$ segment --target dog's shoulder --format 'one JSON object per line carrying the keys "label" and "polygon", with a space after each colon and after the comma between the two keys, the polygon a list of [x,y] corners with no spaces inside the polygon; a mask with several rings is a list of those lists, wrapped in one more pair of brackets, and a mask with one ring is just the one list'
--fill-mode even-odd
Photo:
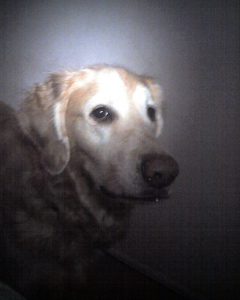
{"label": "dog's shoulder", "polygon": [[[22,135],[21,131],[17,117],[16,111],[11,107],[5,103],[0,101],[0,130],[1,140],[1,144],[6,144],[3,142],[7,142],[8,138],[14,137],[12,136],[17,134],[20,136]],[[2,145],[5,146],[7,145]]]}
{"label": "dog's shoulder", "polygon": [[4,126],[8,123],[13,121],[15,117],[15,113],[14,109],[5,103],[1,101],[0,102],[0,119],[1,131],[3,127]]}
{"label": "dog's shoulder", "polygon": [[0,142],[1,140],[0,146],[1,160],[2,162],[6,161],[4,155],[5,152],[8,158],[14,155],[20,160],[21,156],[18,156],[22,153],[28,151],[28,148],[32,148],[31,142],[25,135],[21,129],[17,116],[17,114],[15,110],[4,102],[0,102]]}
{"label": "dog's shoulder", "polygon": [[13,190],[20,185],[23,179],[23,175],[30,174],[33,170],[34,166],[33,162],[37,160],[37,153],[32,144],[30,140],[23,132],[20,126],[17,115],[16,111],[5,103],[0,102],[0,177],[1,185],[0,190],[4,190],[4,193],[11,188]]}

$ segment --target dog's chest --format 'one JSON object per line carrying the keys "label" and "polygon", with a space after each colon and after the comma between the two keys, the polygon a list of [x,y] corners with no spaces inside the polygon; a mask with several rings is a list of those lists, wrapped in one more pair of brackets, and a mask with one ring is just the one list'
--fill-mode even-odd
{"label": "dog's chest", "polygon": [[[36,200],[39,203],[29,210],[29,219],[34,223],[31,228],[35,228],[37,237],[47,238],[49,244],[60,244],[56,249],[65,248],[69,249],[69,251],[62,250],[63,253],[71,252],[78,248],[92,248],[106,246],[110,245],[122,237],[124,233],[129,210],[123,205],[116,204],[108,206],[106,202],[100,200],[90,187],[80,186],[80,191],[77,190],[76,186],[71,177],[66,173],[59,176],[51,176],[47,174],[39,180],[38,178],[32,180],[33,185],[38,192],[38,196]],[[31,205],[28,201],[27,206]]]}

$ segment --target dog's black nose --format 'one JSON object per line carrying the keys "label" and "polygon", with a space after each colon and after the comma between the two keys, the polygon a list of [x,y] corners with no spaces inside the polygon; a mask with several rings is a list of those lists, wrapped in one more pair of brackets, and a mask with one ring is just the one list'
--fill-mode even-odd
{"label": "dog's black nose", "polygon": [[149,186],[160,189],[166,187],[172,183],[178,174],[179,172],[179,168],[177,162],[170,155],[164,154],[158,155],[160,154],[151,154],[153,155],[148,155],[143,158],[141,167],[144,180]]}

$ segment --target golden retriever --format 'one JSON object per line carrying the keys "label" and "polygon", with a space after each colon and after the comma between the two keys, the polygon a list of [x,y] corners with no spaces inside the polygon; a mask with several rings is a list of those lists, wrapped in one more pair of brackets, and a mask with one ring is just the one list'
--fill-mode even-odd
{"label": "golden retriever", "polygon": [[127,228],[127,222],[132,206],[136,203],[155,201],[168,197],[168,187],[174,180],[178,173],[178,166],[175,160],[160,147],[159,138],[163,125],[161,88],[152,78],[138,75],[121,68],[102,65],[91,67],[75,72],[64,72],[50,75],[46,82],[36,86],[29,93],[20,110],[16,113],[5,104],[1,104],[0,115],[1,136],[0,155],[1,162],[0,173],[1,184],[0,189],[1,263],[0,272],[3,279],[30,299],[46,298],[59,299],[71,299],[71,295],[81,295],[96,250],[111,245],[122,237]]}

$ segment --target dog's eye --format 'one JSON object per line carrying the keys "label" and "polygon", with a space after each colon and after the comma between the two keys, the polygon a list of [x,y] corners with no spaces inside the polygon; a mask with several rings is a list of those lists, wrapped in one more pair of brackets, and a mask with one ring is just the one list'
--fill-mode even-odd
{"label": "dog's eye", "polygon": [[99,122],[112,122],[114,118],[114,115],[112,111],[108,107],[104,106],[100,106],[96,108],[91,112],[90,116],[94,119]]}
{"label": "dog's eye", "polygon": [[156,109],[154,107],[150,106],[147,108],[147,114],[150,120],[153,122],[156,120]]}

